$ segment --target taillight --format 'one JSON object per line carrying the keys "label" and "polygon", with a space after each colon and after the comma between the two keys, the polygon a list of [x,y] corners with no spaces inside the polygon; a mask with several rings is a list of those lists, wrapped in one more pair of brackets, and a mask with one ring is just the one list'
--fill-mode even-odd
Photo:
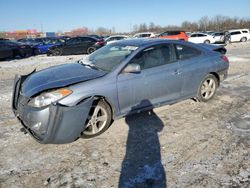
{"label": "taillight", "polygon": [[103,41],[99,41],[95,43],[98,45],[103,45],[105,43]]}
{"label": "taillight", "polygon": [[221,58],[222,59],[227,62],[229,63],[229,62],[228,58],[224,55],[222,55]]}

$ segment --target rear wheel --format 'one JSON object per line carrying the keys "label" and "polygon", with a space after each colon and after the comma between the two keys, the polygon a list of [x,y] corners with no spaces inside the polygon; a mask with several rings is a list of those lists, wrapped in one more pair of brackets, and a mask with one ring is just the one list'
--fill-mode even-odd
{"label": "rear wheel", "polygon": [[91,110],[86,123],[85,129],[81,134],[81,138],[91,138],[97,136],[101,134],[107,130],[111,124],[112,120],[111,115],[111,110],[109,106],[104,100],[100,100],[96,105],[95,104]]}
{"label": "rear wheel", "polygon": [[59,49],[55,49],[52,54],[54,56],[61,56],[62,55],[62,51]]}
{"label": "rear wheel", "polygon": [[218,86],[218,81],[216,77],[214,75],[210,74],[206,76],[202,81],[199,87],[198,91],[198,95],[197,97],[199,101],[206,102],[213,98],[216,92],[216,90]]}
{"label": "rear wheel", "polygon": [[95,47],[89,47],[87,50],[87,54],[89,54],[93,53],[96,49]]}
{"label": "rear wheel", "polygon": [[240,41],[242,42],[246,42],[247,40],[246,36],[245,38],[244,36],[243,39],[242,37]]}

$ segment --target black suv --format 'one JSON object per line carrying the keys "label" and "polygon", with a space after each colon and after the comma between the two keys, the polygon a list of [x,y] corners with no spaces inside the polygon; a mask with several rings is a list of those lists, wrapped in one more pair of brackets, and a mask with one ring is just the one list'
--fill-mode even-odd
{"label": "black suv", "polygon": [[93,37],[83,36],[85,37],[75,37],[71,38],[65,42],[61,44],[50,47],[47,53],[47,55],[66,55],[81,54],[85,53],[89,54],[93,52],[97,49],[105,45],[103,41]]}

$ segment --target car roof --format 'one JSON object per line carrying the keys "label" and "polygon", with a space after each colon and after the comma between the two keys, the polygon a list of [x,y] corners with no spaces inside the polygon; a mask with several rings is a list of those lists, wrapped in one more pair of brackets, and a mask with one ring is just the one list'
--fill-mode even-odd
{"label": "car roof", "polygon": [[201,32],[194,32],[191,34],[202,34],[209,35],[207,33]]}
{"label": "car roof", "polygon": [[136,46],[141,47],[151,45],[165,43],[167,43],[178,42],[176,41],[181,42],[178,40],[172,40],[156,38],[140,38],[138,39],[130,39],[117,41],[115,44],[122,45],[132,46]]}
{"label": "car roof", "polygon": [[112,36],[108,36],[111,37],[129,37],[125,35],[110,35]]}
{"label": "car roof", "polygon": [[155,34],[152,32],[143,32],[139,33],[134,34],[136,35],[147,34]]}

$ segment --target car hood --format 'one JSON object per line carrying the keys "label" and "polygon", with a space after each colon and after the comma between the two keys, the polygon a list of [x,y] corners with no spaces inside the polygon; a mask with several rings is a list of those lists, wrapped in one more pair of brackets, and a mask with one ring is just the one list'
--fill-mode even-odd
{"label": "car hood", "polygon": [[26,96],[29,97],[33,96],[45,90],[62,87],[81,82],[90,80],[104,76],[107,73],[105,72],[89,68],[82,65],[78,63],[73,63],[69,64],[65,64],[49,68],[36,72],[33,73],[29,76],[27,78],[23,83],[21,92]]}

